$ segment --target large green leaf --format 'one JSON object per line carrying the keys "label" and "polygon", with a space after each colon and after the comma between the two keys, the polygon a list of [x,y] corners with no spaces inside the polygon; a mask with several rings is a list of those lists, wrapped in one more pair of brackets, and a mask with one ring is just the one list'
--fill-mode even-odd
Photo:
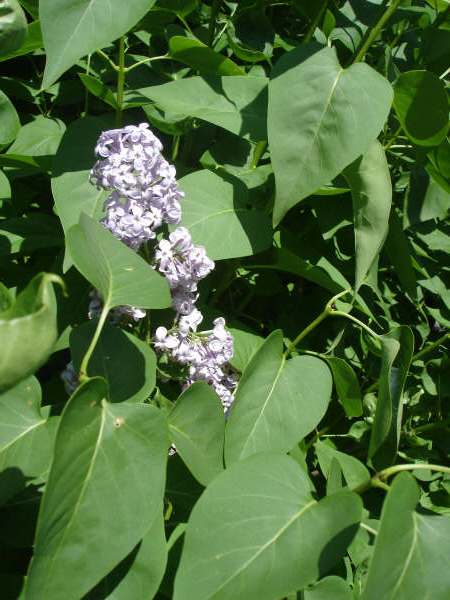
{"label": "large green leaf", "polygon": [[417,301],[417,280],[413,265],[413,250],[410,242],[402,227],[400,219],[396,212],[392,211],[390,217],[389,230],[385,246],[385,250],[392,264],[404,290],[408,294],[412,300]]}
{"label": "large green leaf", "polygon": [[93,52],[98,48],[102,48],[127,32],[150,10],[156,0],[128,0],[124,2],[120,0],[81,0],[68,4],[66,0],[40,0],[39,7],[39,13],[47,58],[42,87],[47,88],[82,57]]}
{"label": "large green leaf", "polygon": [[57,310],[55,297],[52,284],[62,282],[58,276],[49,274],[38,274],[17,297],[16,301],[8,308],[0,313],[0,336],[1,342],[0,365],[0,391],[13,386],[26,377],[34,372],[47,360],[57,339]]}
{"label": "large green leaf", "polygon": [[20,48],[26,37],[27,31],[27,22],[26,17],[18,1],[19,0],[4,0],[0,9],[0,54],[2,55],[11,53]]}
{"label": "large green leaf", "polygon": [[118,240],[107,230],[103,226],[86,215],[81,214],[79,225],[72,226],[67,235],[67,240],[72,258],[77,268],[84,276],[100,293],[105,304],[110,308],[120,305],[131,305],[142,308],[165,308],[171,305],[170,291],[166,280],[146,263],[142,258]]}
{"label": "large green leaf", "polygon": [[382,362],[379,383],[378,397],[369,446],[369,455],[375,468],[379,470],[391,464],[396,458],[400,436],[402,415],[402,394],[413,352],[414,344],[414,337],[412,331],[407,326],[399,326],[380,338],[382,349]]}
{"label": "large green leaf", "polygon": [[239,76],[211,77],[205,78],[195,76],[156,86],[143,88],[138,90],[140,94],[149,98],[165,110],[178,114],[196,117],[219,126],[240,136],[255,141],[265,140],[267,136],[266,118],[267,106],[267,79],[263,77]]}
{"label": "large green leaf", "polygon": [[29,377],[4,393],[0,394],[0,467],[1,475],[0,504],[21,490],[25,486],[26,481],[43,475],[48,469],[52,458],[53,440],[53,429],[48,418],[48,409],[41,409],[41,391],[39,383],[34,377]]}
{"label": "large green leaf", "polygon": [[330,400],[332,385],[331,374],[325,362],[317,358],[309,356],[297,356],[287,361],[283,353],[283,336],[281,330],[272,333],[254,355],[245,370],[240,380],[226,428],[225,439],[225,457],[227,465],[261,451],[288,452],[298,442],[314,429],[325,414]]}
{"label": "large green leaf", "polygon": [[450,554],[450,518],[446,516],[428,516],[414,511],[420,497],[420,489],[410,474],[402,473],[396,477],[385,500],[381,517],[381,524],[376,540],[374,552],[369,568],[366,586],[362,595],[362,600],[421,600],[427,598],[431,600],[448,600],[450,587],[450,571],[448,567],[448,558]]}
{"label": "large green leaf", "polygon": [[187,194],[183,203],[182,224],[189,229],[194,242],[205,246],[208,256],[215,260],[253,255],[271,246],[272,240],[272,229],[269,217],[260,211],[248,207],[247,188],[237,179],[227,180],[208,170],[202,170],[188,175],[180,180],[180,187]]}
{"label": "large green leaf", "polygon": [[236,464],[219,476],[210,484],[193,509],[187,527],[182,557],[175,581],[174,600],[195,599],[234,600],[239,597],[248,600],[277,600],[313,582],[337,562],[352,539],[361,516],[362,505],[358,496],[350,492],[341,492],[317,502],[312,497],[308,475],[289,457],[275,454],[263,453]]}
{"label": "large green leaf", "polygon": [[[131,402],[144,402],[150,395],[156,383],[156,357],[150,345],[122,329],[106,324],[103,329],[89,363],[89,373],[94,376],[102,376],[108,383],[108,399],[112,402],[121,402],[127,400]],[[83,358],[93,337],[97,323],[93,320],[73,329],[70,335],[70,342],[71,354],[75,371],[78,372]]]}
{"label": "large green leaf", "polygon": [[366,153],[345,169],[344,174],[351,188],[353,203],[355,238],[356,267],[355,280],[355,290],[357,291],[364,281],[370,269],[379,255],[387,235],[389,227],[389,220],[392,198],[392,188],[389,169],[383,147],[376,139],[369,147]]}
{"label": "large green leaf", "polygon": [[107,196],[107,192],[98,189],[89,182],[89,172],[95,161],[94,149],[96,141],[102,131],[110,129],[115,125],[112,116],[103,117],[88,117],[74,121],[67,129],[62,139],[53,163],[52,191],[55,202],[57,212],[66,234],[70,227],[78,223],[80,215],[83,212],[95,218],[101,215],[103,203]]}
{"label": "large green leaf", "polygon": [[198,40],[181,36],[173,36],[169,41],[169,48],[171,56],[175,59],[188,65],[197,70],[203,75],[244,76],[246,72],[229,58],[213,50]]}
{"label": "large green leaf", "polygon": [[445,139],[449,126],[448,112],[449,112],[447,95],[444,83],[436,74],[425,70],[415,70],[402,73],[394,84],[394,107],[401,124],[408,136],[415,144],[423,146],[437,146]]}
{"label": "large green leaf", "polygon": [[20,128],[20,121],[17,113],[13,105],[7,96],[0,90],[0,147],[11,143],[15,138]]}
{"label": "large green leaf", "polygon": [[225,423],[223,408],[218,397],[209,385],[203,382],[196,382],[186,389],[178,399],[169,416],[169,428],[172,441],[181,457],[191,472],[199,482],[206,486],[215,476],[223,470],[223,454]]}
{"label": "large green leaf", "polygon": [[334,49],[326,48],[305,59],[305,48],[298,48],[284,55],[278,62],[269,85],[268,133],[276,184],[276,197],[273,222],[278,223],[289,209],[323,185],[328,183],[360,155],[365,153],[382,128],[389,112],[392,100],[392,89],[388,81],[366,64],[358,63],[347,69],[341,68]]}
{"label": "large green leaf", "polygon": [[321,580],[313,586],[304,591],[304,600],[353,600],[354,596],[350,587],[344,579],[336,576],[329,576]]}
{"label": "large green leaf", "polygon": [[69,600],[79,600],[121,560],[127,556],[148,531],[161,508],[164,487],[168,439],[167,423],[161,411],[152,406],[140,404],[110,404],[106,402],[107,388],[104,379],[94,378],[85,382],[74,394],[63,412],[55,443],[55,456],[42,502],[36,535],[34,556],[29,571],[26,593],[27,598],[44,597],[50,600],[63,596]]}

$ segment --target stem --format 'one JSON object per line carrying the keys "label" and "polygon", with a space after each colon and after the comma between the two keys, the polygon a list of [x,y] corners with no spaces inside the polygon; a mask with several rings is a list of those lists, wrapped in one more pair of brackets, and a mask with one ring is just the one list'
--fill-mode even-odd
{"label": "stem", "polygon": [[257,167],[260,160],[267,146],[267,142],[266,140],[262,140],[262,141],[257,142],[254,148],[251,166],[252,169],[255,169]]}
{"label": "stem", "polygon": [[416,360],[421,359],[429,353],[431,352],[444,343],[448,340],[450,340],[450,332],[447,332],[447,333],[437,340],[414,355],[412,359],[412,362]]}
{"label": "stem", "polygon": [[83,358],[81,363],[79,375],[80,381],[82,381],[88,378],[87,371],[88,364],[98,341],[109,311],[109,306],[106,302],[103,306],[97,325],[96,329],[92,338],[89,346]]}
{"label": "stem", "polygon": [[[88,112],[89,102],[89,91],[87,87],[85,89],[85,98],[83,116],[87,116]],[[87,58],[86,75],[90,75],[90,70],[91,54],[89,54]]]}
{"label": "stem", "polygon": [[[396,10],[401,1],[402,0],[393,0],[389,6],[384,12],[381,16],[377,23],[369,30],[366,38],[363,42],[356,56],[352,62],[353,64],[361,61],[364,59],[365,55],[374,41],[378,36],[386,23],[390,18]],[[386,2],[385,0],[384,4],[385,6]]]}
{"label": "stem", "polygon": [[359,326],[367,331],[374,339],[378,340],[381,337],[376,333],[367,325],[352,315],[348,313],[346,313],[342,311],[335,310],[330,313],[332,316],[343,317],[348,319],[359,325]]}
{"label": "stem", "polygon": [[180,139],[181,135],[175,135],[173,138],[172,151],[171,158],[172,162],[175,162],[177,158],[179,149]]}
{"label": "stem", "polygon": [[395,141],[402,129],[402,125],[399,125],[399,126],[395,132],[390,140],[384,145],[384,149],[385,151],[389,149],[394,143]]}
{"label": "stem", "polygon": [[144,64],[155,61],[160,60],[168,59],[172,58],[170,56],[166,54],[167,55],[162,55],[154,57],[149,57],[141,60],[135,63],[134,64],[124,68],[124,72],[127,73],[136,68]]}
{"label": "stem", "polygon": [[327,8],[327,2],[325,2],[322,7],[318,12],[313,20],[310,25],[303,39],[303,43],[305,43],[305,44],[310,42],[315,32],[316,28],[317,28],[324,13]]}
{"label": "stem", "polygon": [[290,343],[284,354],[285,358],[293,351],[294,351],[299,342],[318,326],[325,318],[334,313],[334,309],[333,307],[336,300],[343,296],[348,294],[352,290],[344,290],[329,300],[326,305],[324,309],[317,318],[313,321],[304,329],[299,333],[292,343]]}
{"label": "stem", "polygon": [[414,434],[420,433],[424,433],[430,431],[432,431],[438,429],[445,429],[450,426],[450,418],[442,421],[440,421],[433,423],[429,423],[415,427],[413,430]]}
{"label": "stem", "polygon": [[124,96],[125,74],[125,56],[124,35],[119,40],[119,60],[117,82],[117,100],[116,119],[116,123],[117,127],[120,127],[122,123],[123,101]]}
{"label": "stem", "polygon": [[423,470],[427,470],[450,474],[450,468],[444,466],[432,464],[424,463],[412,463],[410,464],[406,464],[396,465],[385,469],[378,473],[378,477],[383,480],[384,480],[399,472],[406,471]]}
{"label": "stem", "polygon": [[100,49],[98,49],[97,48],[96,53],[109,63],[113,70],[118,71],[119,69],[117,65],[113,62],[107,54]]}
{"label": "stem", "polygon": [[216,19],[218,11],[220,4],[220,0],[213,0],[211,8],[210,18],[208,30],[208,45],[211,47],[214,41],[216,24]]}

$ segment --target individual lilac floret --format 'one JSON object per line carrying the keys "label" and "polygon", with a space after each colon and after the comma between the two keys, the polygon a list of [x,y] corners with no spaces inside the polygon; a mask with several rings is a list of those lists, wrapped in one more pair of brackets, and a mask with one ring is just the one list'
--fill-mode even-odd
{"label": "individual lilac floret", "polygon": [[189,367],[189,374],[185,388],[195,381],[204,381],[211,385],[221,399],[225,412],[227,412],[233,400],[233,394],[237,381],[228,364],[233,355],[233,340],[231,335],[225,328],[225,319],[217,318],[214,322],[214,329],[210,332],[195,333],[202,317],[200,312],[195,309],[191,315],[181,317],[177,328],[169,332],[163,327],[159,327],[155,334],[155,347],[159,350],[168,354],[171,359],[178,363]]}
{"label": "individual lilac floret", "polygon": [[189,231],[184,227],[179,227],[169,234],[169,239],[164,239],[159,242],[155,255],[155,260],[157,268],[167,279],[172,291],[173,304],[176,311],[181,314],[186,315],[191,313],[197,298],[197,283],[211,272],[214,268],[214,262],[207,257],[205,249],[201,246],[194,246]]}
{"label": "individual lilac floret", "polygon": [[181,221],[181,210],[180,201],[184,195],[177,187],[175,167],[167,162],[161,154],[162,145],[158,138],[148,129],[148,125],[144,123],[138,126],[129,126],[119,129],[102,132],[95,150],[99,159],[91,170],[90,181],[98,187],[112,192],[105,202],[106,215],[102,222],[115,236],[134,249],[138,249],[142,243],[155,237],[155,230],[164,223],[177,224]]}

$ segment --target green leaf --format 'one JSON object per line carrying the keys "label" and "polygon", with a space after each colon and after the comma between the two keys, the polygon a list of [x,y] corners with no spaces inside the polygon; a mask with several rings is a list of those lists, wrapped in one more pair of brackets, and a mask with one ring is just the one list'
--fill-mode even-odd
{"label": "green leaf", "polygon": [[148,600],[155,596],[160,584],[166,567],[168,550],[165,535],[162,506],[150,528],[139,543],[128,556],[124,559],[90,592],[82,600],[105,600],[105,596],[110,600]]}
{"label": "green leaf", "polygon": [[379,255],[387,235],[389,226],[389,217],[392,199],[392,188],[389,169],[383,147],[376,139],[369,147],[366,153],[345,169],[344,174],[351,188],[353,203],[355,238],[356,266],[355,281],[355,292],[362,285],[370,269]]}
{"label": "green leaf", "polygon": [[352,591],[347,582],[341,578],[333,575],[323,579],[304,591],[304,600],[353,600],[354,598]]}
{"label": "green leaf", "polygon": [[332,180],[348,165],[365,153],[382,128],[389,112],[392,100],[392,89],[388,81],[366,64],[358,63],[344,70],[340,65],[334,49],[326,48],[305,59],[305,48],[299,48],[285,54],[276,64],[269,86],[268,131],[277,191],[274,212],[274,223],[278,223],[290,208]]}
{"label": "green leaf", "polygon": [[169,41],[169,45],[170,55],[175,59],[188,65],[197,70],[203,75],[245,76],[245,71],[230,59],[223,55],[213,50],[198,40],[179,36],[172,36]]}
{"label": "green leaf", "polygon": [[62,247],[64,242],[58,220],[54,216],[43,213],[36,212],[32,212],[22,217],[14,218],[0,220],[0,256],[5,256],[12,253],[30,254],[36,250],[42,248]]}
{"label": "green leaf", "polygon": [[225,600],[244,598],[248,600],[277,600],[313,582],[341,558],[352,538],[361,516],[362,505],[358,496],[350,492],[339,492],[316,503],[312,496],[308,477],[290,456],[263,453],[233,465],[211,483],[193,509],[187,526],[183,551],[175,582],[174,600],[183,600],[187,598]]}
{"label": "green leaf", "polygon": [[410,241],[402,228],[401,222],[395,211],[392,211],[390,217],[389,230],[385,245],[386,252],[393,266],[403,288],[413,301],[417,301],[417,280],[412,260],[413,252]]}
{"label": "green leaf", "polygon": [[179,16],[184,17],[191,13],[196,8],[198,4],[198,0],[158,0],[158,8],[173,12]]}
{"label": "green leaf", "polygon": [[40,23],[37,19],[28,25],[27,32],[25,39],[19,48],[16,49],[5,54],[0,54],[0,62],[6,61],[16,57],[23,56],[43,47],[42,33],[41,32]]}
{"label": "green leaf", "polygon": [[32,121],[22,126],[12,146],[8,149],[8,153],[26,156],[47,156],[56,154],[63,135],[66,128],[64,123],[58,119],[52,119],[39,115]]}
{"label": "green leaf", "polygon": [[16,0],[4,0],[0,9],[0,55],[8,54],[17,50],[23,43],[27,34],[27,19],[18,1]]}
{"label": "green leaf", "polygon": [[398,118],[405,132],[414,143],[421,146],[438,146],[445,138],[449,127],[447,94],[444,83],[436,74],[425,70],[416,70],[402,73],[394,84],[394,107]]}
{"label": "green leaf", "polygon": [[182,219],[182,224],[189,229],[194,242],[205,246],[208,256],[213,260],[247,256],[257,253],[271,246],[272,240],[272,229],[269,217],[260,211],[248,207],[247,188],[238,180],[234,178],[227,180],[208,170],[203,170],[187,175],[179,181],[180,187],[186,194],[183,204]]}
{"label": "green leaf", "polygon": [[332,381],[331,374],[324,361],[310,356],[297,356],[287,361],[283,353],[283,338],[281,330],[272,333],[254,355],[245,370],[240,380],[226,428],[225,437],[225,454],[226,464],[230,464],[253,454],[263,451],[287,452],[316,427],[326,412],[331,395]]}
{"label": "green leaf", "polygon": [[65,233],[78,222],[82,212],[96,218],[100,217],[103,203],[107,196],[107,192],[98,189],[89,182],[89,173],[95,162],[94,149],[97,139],[102,131],[110,129],[114,126],[114,118],[110,115],[103,117],[88,117],[74,121],[67,129],[62,139],[53,163],[52,191],[58,215],[61,221]]}
{"label": "green leaf", "polygon": [[[108,383],[108,399],[112,402],[144,402],[150,395],[156,383],[156,356],[148,344],[131,334],[117,327],[106,324],[102,330],[101,334],[89,363],[89,372],[94,376],[102,376]],[[97,323],[92,321],[72,329],[70,336],[70,345],[73,364],[77,373],[94,334]]]}
{"label": "green leaf", "polygon": [[67,240],[73,260],[77,268],[83,275],[100,293],[105,304],[110,308],[121,305],[131,305],[141,308],[165,308],[171,305],[170,291],[166,280],[146,263],[141,257],[118,240],[107,230],[103,226],[86,215],[81,214],[79,225],[72,226],[67,235]]}
{"label": "green leaf", "polygon": [[414,344],[414,337],[412,331],[407,326],[399,326],[380,338],[382,349],[382,361],[379,382],[379,389],[375,415],[371,433],[369,448],[369,456],[375,468],[379,470],[393,463],[396,457],[400,438],[402,414],[402,394],[413,352]]}
{"label": "green leaf", "polygon": [[345,410],[347,417],[357,417],[362,415],[362,402],[360,386],[356,375],[352,367],[344,360],[340,358],[327,356],[326,361],[331,369],[339,401]]}
{"label": "green leaf", "polygon": [[450,587],[450,572],[448,568],[448,557],[450,553],[450,519],[445,516],[428,516],[414,511],[420,497],[420,489],[410,474],[402,473],[396,477],[384,502],[381,518],[381,523],[376,540],[374,552],[369,568],[366,586],[362,595],[362,600],[398,600],[402,599],[421,600],[428,598],[435,600],[447,600]]}
{"label": "green leaf", "polygon": [[252,63],[270,59],[273,53],[273,46],[275,38],[275,32],[270,21],[261,9],[250,6],[251,7],[241,9],[235,19],[228,22],[227,33],[228,40],[231,48],[238,58],[244,61]]}
{"label": "green leaf", "polygon": [[20,128],[20,121],[15,108],[7,96],[0,90],[0,147],[11,143],[15,138]]}
{"label": "green leaf", "polygon": [[93,95],[99,98],[114,109],[117,109],[118,106],[116,98],[113,92],[100,80],[93,76],[87,74],[79,73],[80,80],[89,92]]}
{"label": "green leaf", "polygon": [[209,484],[212,479],[223,470],[223,454],[225,423],[223,408],[219,399],[210,386],[203,382],[195,382],[181,394],[169,416],[169,427],[171,438],[180,456],[196,479],[205,486]]}
{"label": "green leaf", "polygon": [[47,409],[41,409],[41,388],[36,378],[30,377],[0,395],[0,467],[2,482],[0,493],[0,505],[25,487],[26,481],[41,476],[48,470],[52,458],[53,442],[52,428],[49,421]]}
{"label": "green leaf", "polygon": [[64,410],[55,442],[55,456],[42,502],[37,528],[34,553],[27,581],[26,597],[67,598],[81,598],[121,560],[129,554],[150,528],[160,509],[163,497],[168,440],[167,424],[161,412],[150,405],[134,404],[110,404],[106,402],[107,384],[100,378],[94,378],[85,382],[74,394]]}
{"label": "green leaf", "polygon": [[264,338],[247,330],[235,327],[231,327],[229,330],[233,337],[233,356],[230,361],[230,362],[235,369],[242,372],[258,349],[264,342]]}
{"label": "green leaf", "polygon": [[47,58],[42,87],[47,89],[66,71],[82,57],[104,47],[114,40],[125,34],[148,12],[156,0],[128,0],[124,3],[120,0],[81,0],[68,6],[66,0],[40,0],[39,7],[39,13]]}
{"label": "green leaf", "polygon": [[266,115],[267,109],[267,79],[263,77],[240,76],[216,77],[203,78],[196,76],[174,81],[161,85],[144,88],[137,90],[140,94],[149,98],[165,110],[176,114],[193,116],[219,126],[235,134],[256,142],[267,139]]}
{"label": "green leaf", "polygon": [[0,391],[6,390],[37,370],[48,358],[57,339],[57,312],[56,301],[52,285],[54,283],[61,283],[61,279],[56,275],[41,273],[33,278],[26,288],[18,295],[14,304],[0,314],[0,338],[2,342],[2,351],[0,355]]}
{"label": "green leaf", "polygon": [[354,457],[350,455],[335,449],[329,444],[318,441],[314,445],[322,472],[328,479],[328,474],[332,465],[333,460],[336,460],[341,468],[345,479],[350,488],[355,488],[369,481],[371,476],[364,464]]}

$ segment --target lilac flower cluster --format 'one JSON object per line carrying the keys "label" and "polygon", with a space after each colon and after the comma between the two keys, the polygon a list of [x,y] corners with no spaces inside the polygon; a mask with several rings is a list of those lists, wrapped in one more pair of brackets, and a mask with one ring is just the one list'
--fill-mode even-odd
{"label": "lilac flower cluster", "polygon": [[[160,141],[148,128],[147,124],[102,132],[95,149],[98,159],[91,172],[90,179],[98,188],[108,190],[110,194],[105,203],[105,216],[101,222],[115,236],[136,252],[142,244],[156,237],[156,231],[163,223],[178,224],[181,219],[180,200],[184,197],[177,185],[175,168],[167,162],[161,154],[162,146]],[[215,319],[213,331],[196,332],[204,317],[195,306],[198,296],[197,286],[199,281],[208,275],[215,266],[203,247],[194,245],[189,231],[184,227],[178,227],[165,239],[161,239],[156,247],[153,266],[166,277],[171,289],[173,306],[176,312],[174,327],[169,331],[163,327],[158,328],[155,335],[155,347],[168,355],[170,359],[188,369],[187,387],[195,381],[205,381],[212,386],[221,399],[225,412],[231,406],[236,379],[229,364],[233,354],[233,340],[231,334],[225,330],[225,320],[221,318]],[[114,309],[109,318],[114,322],[120,322],[124,316],[136,322],[145,316],[145,311],[134,307],[125,306]],[[90,318],[96,318],[100,314],[102,301],[97,291],[92,291],[88,314]],[[76,375],[70,362],[62,376],[68,391],[76,385]]]}
{"label": "lilac flower cluster", "polygon": [[102,222],[116,237],[132,248],[136,250],[145,242],[156,237],[155,231],[164,223],[173,224],[180,223],[181,211],[180,201],[184,195],[177,187],[175,168],[166,161],[161,153],[162,145],[159,139],[148,129],[148,125],[144,123],[137,127],[131,126],[103,132],[100,136],[95,149],[98,159],[90,173],[90,181],[99,188],[107,190],[110,194],[105,203],[105,216]]}
{"label": "lilac flower cluster", "polygon": [[169,355],[171,359],[182,365],[188,366],[188,377],[185,387],[187,387],[196,381],[204,381],[211,385],[219,396],[226,412],[230,407],[233,400],[233,392],[237,382],[228,364],[233,355],[233,340],[231,335],[225,328],[225,320],[221,318],[214,319],[214,329],[210,332],[195,333],[203,318],[202,314],[195,308],[190,315],[181,317],[176,328],[169,332],[164,326],[157,329],[155,335],[155,347]]}
{"label": "lilac flower cluster", "polygon": [[162,239],[159,243],[155,255],[155,259],[158,270],[165,275],[171,288],[173,305],[177,313],[188,316],[194,309],[198,297],[197,290],[197,283],[211,272],[214,268],[214,262],[208,258],[204,248],[193,244],[189,231],[184,227],[178,227],[173,233],[169,234],[169,239]]}

